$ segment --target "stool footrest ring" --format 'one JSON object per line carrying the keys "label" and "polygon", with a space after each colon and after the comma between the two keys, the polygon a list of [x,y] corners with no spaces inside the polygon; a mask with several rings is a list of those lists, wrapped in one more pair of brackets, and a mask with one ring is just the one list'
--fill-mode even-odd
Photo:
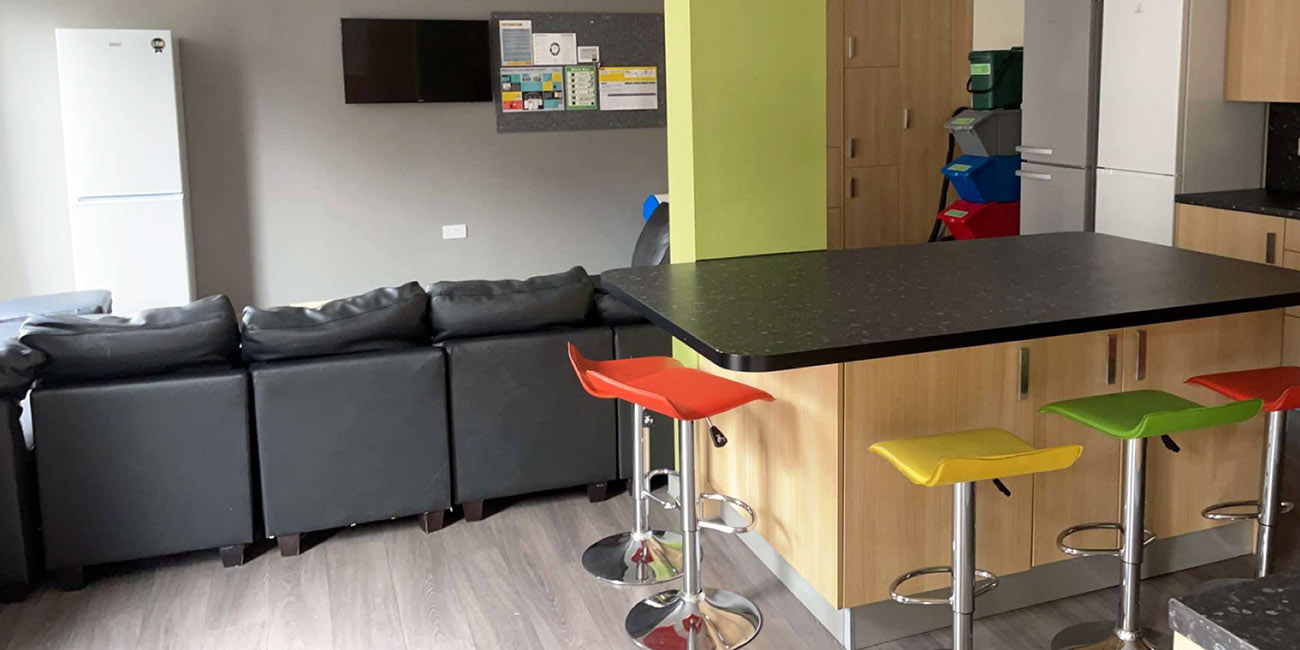
{"label": "stool footrest ring", "polygon": [[[1113,522],[1092,522],[1071,527],[1062,531],[1057,537],[1056,544],[1059,550],[1068,555],[1084,557],[1095,556],[1121,556],[1123,547],[1101,548],[1073,547],[1064,542],[1067,538],[1077,533],[1094,530],[1114,530],[1123,533],[1123,525]],[[1144,537],[1143,546],[1149,545],[1158,538],[1149,530],[1144,529]]]}
{"label": "stool footrest ring", "polygon": [[642,478],[643,484],[643,495],[647,498],[657,503],[665,510],[675,510],[681,507],[680,502],[675,499],[671,500],[667,500],[659,497],[652,492],[651,487],[651,480],[657,476],[678,477],[680,480],[680,473],[674,470],[663,468],[650,471],[644,474]]}
{"label": "stool footrest ring", "polygon": [[[894,579],[889,588],[889,594],[892,599],[900,604],[928,606],[951,605],[951,598],[928,598],[902,595],[898,590],[904,583],[922,576],[940,574],[952,574],[952,566],[931,566],[910,571]],[[977,569],[973,572],[981,582],[977,582],[973,597],[979,597],[996,588],[999,584],[1000,578],[996,575],[987,571]]]}
{"label": "stool footrest ring", "polygon": [[717,501],[731,506],[741,511],[747,518],[747,523],[739,527],[726,524],[721,517],[716,518],[700,519],[698,523],[700,527],[724,533],[737,534],[750,531],[757,523],[756,512],[746,503],[733,497],[712,493],[702,493],[697,499],[697,509],[703,501]]}
{"label": "stool footrest ring", "polygon": [[[1202,517],[1211,520],[1224,520],[1228,521],[1245,520],[1258,520],[1261,513],[1261,506],[1259,500],[1244,500],[1220,503],[1209,506],[1202,510]],[[1279,514],[1286,514],[1294,510],[1294,502],[1282,501]],[[1221,511],[1239,508],[1254,508],[1250,511],[1237,513]]]}

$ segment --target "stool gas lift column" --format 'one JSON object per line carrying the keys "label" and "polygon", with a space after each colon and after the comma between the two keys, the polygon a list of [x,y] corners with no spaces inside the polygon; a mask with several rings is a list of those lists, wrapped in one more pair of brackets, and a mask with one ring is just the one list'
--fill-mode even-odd
{"label": "stool gas lift column", "polygon": [[[695,456],[697,422],[757,400],[773,401],[773,397],[764,391],[698,370],[666,365],[656,372],[605,374],[570,345],[570,358],[584,385],[590,384],[594,395],[616,397],[677,420],[680,458],[680,498],[674,502],[653,499],[681,512],[683,588],[661,592],[636,604],[628,614],[624,623],[627,633],[640,647],[656,650],[733,650],[750,642],[761,629],[762,616],[757,606],[746,597],[724,590],[703,587],[701,580],[700,528],[735,534],[748,531],[756,524],[753,509],[738,499],[718,494],[697,494]],[[729,526],[720,518],[700,519],[699,510],[704,501],[714,501],[732,506],[748,516],[744,526]],[[715,447],[726,443],[725,436],[711,427]]]}
{"label": "stool gas lift column", "polygon": [[[953,612],[953,650],[972,650],[974,599],[998,587],[998,576],[975,568],[975,481],[994,480],[1005,494],[1010,495],[999,479],[1022,475],[1066,469],[1074,464],[1082,453],[1082,446],[1075,445],[1038,449],[1007,431],[1000,429],[974,430],[875,443],[868,449],[889,461],[914,484],[930,487],[951,485],[953,489],[953,528],[952,565],[921,568],[907,573],[890,584],[890,597],[904,605],[951,605]],[[950,572],[953,586],[950,598],[924,598],[902,595],[898,590],[903,583],[920,576]],[[984,581],[976,584],[977,577]]]}
{"label": "stool gas lift column", "polygon": [[[1044,406],[1040,411],[1061,415],[1124,442],[1122,523],[1104,522],[1083,524],[1063,530],[1057,538],[1057,546],[1064,553],[1076,556],[1111,555],[1122,559],[1121,595],[1118,621],[1085,623],[1064,629],[1052,640],[1051,650],[1151,650],[1157,647],[1152,641],[1153,633],[1142,628],[1140,621],[1140,583],[1144,548],[1157,538],[1144,528],[1145,481],[1147,438],[1160,437],[1171,450],[1178,450],[1169,435],[1195,430],[1242,423],[1259,413],[1262,402],[1257,399],[1208,408],[1163,391],[1139,390],[1061,401]],[[1071,546],[1065,542],[1071,535],[1088,530],[1118,530],[1122,540],[1120,548],[1083,548]]]}
{"label": "stool gas lift column", "polygon": [[[648,521],[648,506],[652,497],[648,485],[650,477],[668,472],[659,470],[647,476],[646,445],[649,416],[641,405],[633,404],[633,419],[636,432],[633,441],[633,460],[629,486],[636,510],[633,530],[614,534],[595,542],[582,555],[583,568],[600,580],[622,586],[634,586],[658,584],[681,577],[682,535],[675,532],[650,529]],[[681,367],[680,362],[668,357],[647,357],[598,362],[584,359],[574,345],[568,345],[569,357],[582,386],[590,395],[605,399],[617,399],[617,394],[602,389],[588,378],[588,373],[594,371],[611,378],[626,381],[668,369]]]}
{"label": "stool gas lift column", "polygon": [[[1212,505],[1202,510],[1202,517],[1213,520],[1244,520],[1253,519],[1257,521],[1256,564],[1255,577],[1262,578],[1273,572],[1276,530],[1280,515],[1290,512],[1295,505],[1282,500],[1282,482],[1286,437],[1286,413],[1300,407],[1300,367],[1286,366],[1199,376],[1189,379],[1188,383],[1204,386],[1234,400],[1263,399],[1263,411],[1268,413],[1267,439],[1264,454],[1263,476],[1259,500],[1237,501]],[[1203,586],[1207,589],[1248,580],[1241,579],[1212,580]],[[1240,512],[1245,507],[1253,511]]]}

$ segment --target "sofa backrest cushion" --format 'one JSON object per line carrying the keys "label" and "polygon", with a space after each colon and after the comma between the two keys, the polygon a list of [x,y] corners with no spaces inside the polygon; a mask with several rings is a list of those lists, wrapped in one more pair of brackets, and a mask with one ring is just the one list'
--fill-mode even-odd
{"label": "sofa backrest cushion", "polygon": [[528,331],[553,326],[583,324],[592,306],[594,286],[583,267],[575,267],[566,272],[520,280],[487,281],[483,280],[437,282],[429,288],[432,321],[436,342],[454,338]]}
{"label": "sofa backrest cushion", "polygon": [[665,202],[660,204],[652,213],[651,217],[647,220],[635,244],[631,265],[632,267],[655,266],[669,263],[670,255],[670,242],[669,203]]}
{"label": "sofa backrest cushion", "polygon": [[239,347],[239,330],[233,307],[227,297],[218,295],[205,298],[183,306],[146,310],[131,318],[102,315],[74,315],[32,316],[20,329],[20,342],[45,353],[48,358],[41,374],[42,381],[63,382],[148,376],[183,370],[219,367],[228,368],[238,365]]}
{"label": "sofa backrest cushion", "polygon": [[616,296],[597,288],[595,295],[595,304],[597,313],[601,322],[607,325],[614,326],[644,323],[648,320],[638,311]]}
{"label": "sofa backrest cushion", "polygon": [[21,400],[26,394],[36,377],[37,372],[46,359],[44,353],[26,346],[13,339],[0,340],[0,400]]}
{"label": "sofa backrest cushion", "polygon": [[246,307],[243,313],[243,357],[252,363],[412,347],[428,344],[430,337],[428,321],[428,295],[415,281],[396,287],[375,289],[366,293],[325,303],[317,308],[281,307],[266,309]]}

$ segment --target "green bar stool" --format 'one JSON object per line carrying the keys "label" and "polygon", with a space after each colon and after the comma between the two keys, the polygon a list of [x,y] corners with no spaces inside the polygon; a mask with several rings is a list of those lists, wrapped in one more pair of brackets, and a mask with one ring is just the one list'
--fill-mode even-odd
{"label": "green bar stool", "polygon": [[[995,588],[999,582],[996,575],[975,568],[975,481],[993,480],[1009,495],[998,479],[1069,468],[1082,454],[1082,446],[1074,445],[1037,449],[1006,430],[990,428],[874,443],[869,450],[889,461],[914,484],[930,487],[953,485],[953,548],[951,566],[928,567],[911,571],[896,579],[890,586],[890,597],[904,605],[951,605],[953,612],[953,650],[970,650],[973,646],[973,618],[975,598]],[[898,590],[903,583],[919,576],[948,573],[952,576],[951,598],[925,598],[903,595]],[[976,584],[977,576],[983,583]]]}
{"label": "green bar stool", "polygon": [[[1155,535],[1144,529],[1145,474],[1147,439],[1196,430],[1242,423],[1259,413],[1263,402],[1257,399],[1207,407],[1163,391],[1139,390],[1057,402],[1043,407],[1041,412],[1058,414],[1124,441],[1124,475],[1122,523],[1105,522],[1084,524],[1066,529],[1058,536],[1057,545],[1063,553],[1076,556],[1110,555],[1122,558],[1121,596],[1118,621],[1087,623],[1065,628],[1053,640],[1051,650],[1151,650],[1156,647],[1148,640],[1153,634],[1141,627],[1139,617],[1140,578],[1144,547],[1155,539]],[[1082,531],[1099,529],[1118,530],[1123,540],[1119,548],[1079,548],[1066,543],[1067,538]]]}

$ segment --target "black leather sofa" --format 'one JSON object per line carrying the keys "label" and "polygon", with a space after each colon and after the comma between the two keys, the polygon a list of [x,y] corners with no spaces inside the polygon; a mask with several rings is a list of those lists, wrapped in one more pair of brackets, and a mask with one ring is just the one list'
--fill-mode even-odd
{"label": "black leather sofa", "polygon": [[425,533],[441,528],[446,510],[452,505],[447,408],[445,351],[429,346],[428,295],[415,283],[324,304],[319,308],[244,309],[243,355],[250,362],[265,532],[276,538],[282,555],[299,554],[302,533],[417,514]]}
{"label": "black leather sofa", "polygon": [[239,361],[239,327],[228,299],[214,296],[186,306],[145,311],[131,320],[115,317],[46,316],[29,319],[21,328],[20,341],[48,356],[31,395],[45,563],[61,587],[76,588],[83,584],[84,566],[218,547],[225,566],[242,565],[244,546],[255,540],[248,374]]}
{"label": "black leather sofa", "polygon": [[42,568],[36,499],[34,458],[26,443],[19,421],[21,410],[20,404],[27,392],[45,355],[21,345],[15,340],[0,340],[0,602],[15,602],[24,598]]}

